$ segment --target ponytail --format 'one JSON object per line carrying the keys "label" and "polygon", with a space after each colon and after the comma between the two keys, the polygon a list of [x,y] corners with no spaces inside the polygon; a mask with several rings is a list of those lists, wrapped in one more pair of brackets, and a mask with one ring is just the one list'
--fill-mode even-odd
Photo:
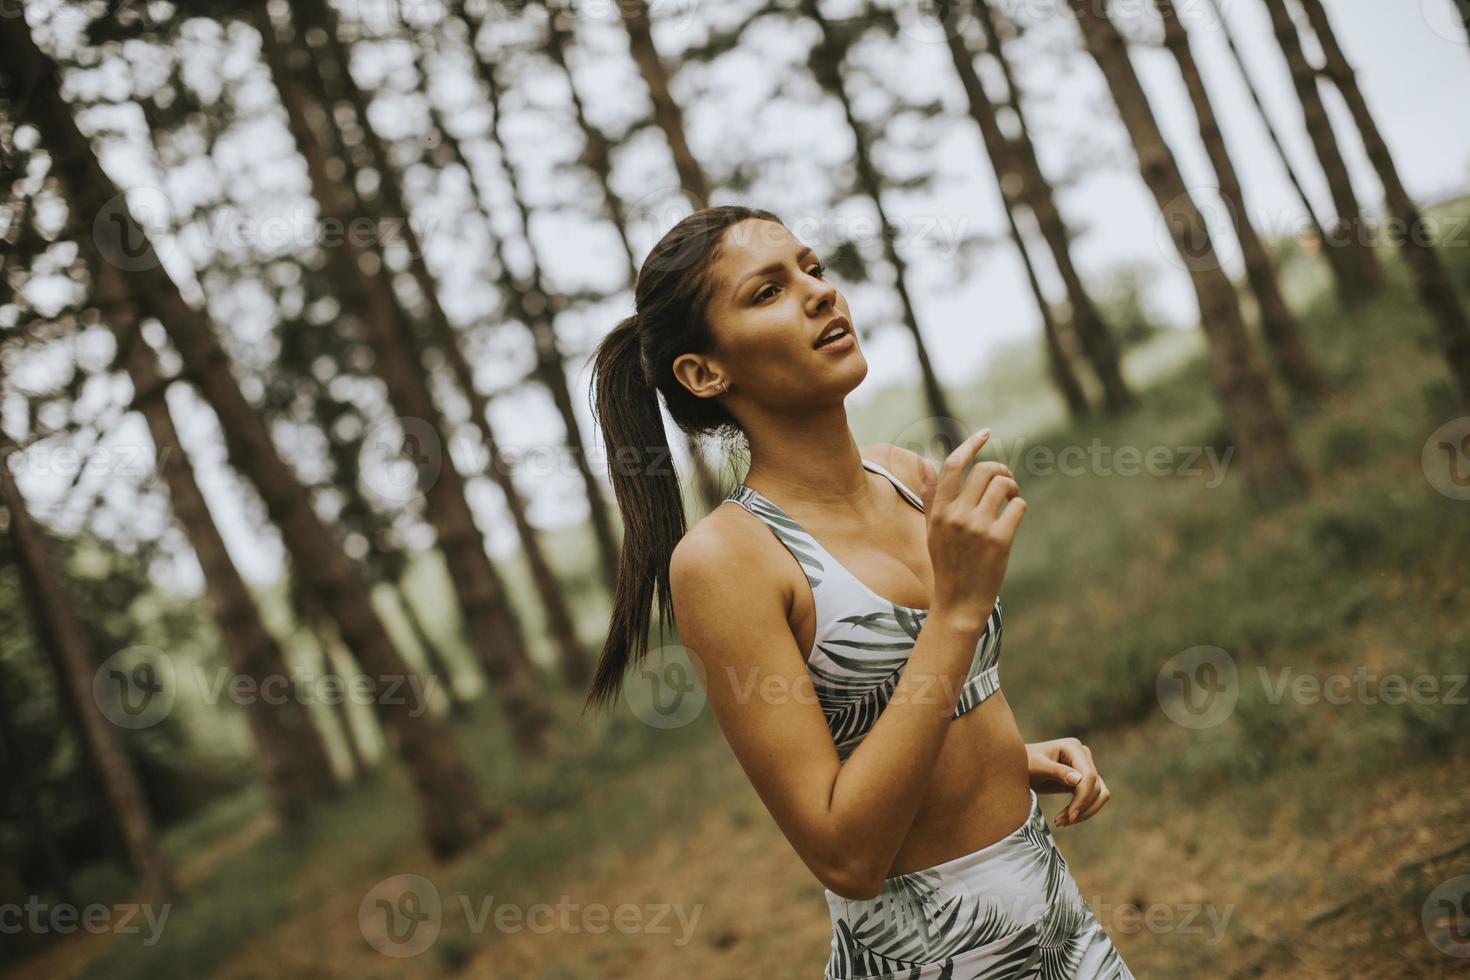
{"label": "ponytail", "polygon": [[635,314],[622,320],[599,344],[593,355],[593,412],[606,443],[609,475],[623,520],[624,534],[608,634],[597,663],[584,708],[609,705],[619,694],[627,670],[640,664],[647,653],[652,602],[657,597],[661,626],[674,622],[668,566],[674,549],[686,530],[685,510],[659,403],[660,392],[671,419],[689,436],[740,434],[739,425],[719,399],[694,396],[673,374],[672,361],[685,353],[709,353],[714,343],[705,314],[713,286],[709,273],[727,229],[740,221],[755,219],[782,223],[774,213],[756,208],[730,205],[702,208],[685,217],[662,237],[644,260],[635,284]]}
{"label": "ponytail", "polygon": [[608,471],[625,527],[608,636],[591,682],[586,706],[607,705],[617,696],[626,670],[640,663],[647,653],[652,600],[657,592],[661,624],[672,624],[669,564],[674,547],[686,531],[685,512],[655,387],[650,384],[643,364],[636,314],[623,320],[596,348],[593,365],[594,413],[608,448]]}

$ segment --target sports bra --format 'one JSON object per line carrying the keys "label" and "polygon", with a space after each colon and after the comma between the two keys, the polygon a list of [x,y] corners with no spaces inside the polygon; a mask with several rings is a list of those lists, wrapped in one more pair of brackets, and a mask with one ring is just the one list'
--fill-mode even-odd
{"label": "sports bra", "polygon": [[[799,563],[811,588],[817,617],[814,640],[805,662],[840,758],[844,760],[856,749],[888,703],[929,610],[902,605],[880,597],[831,556],[809,533],[764,495],[742,483],[726,496],[762,520]],[[975,708],[1000,688],[998,669],[1002,628],[999,597],[981,633],[953,714],[956,718]],[[884,467],[864,458],[862,466],[887,478],[907,501],[923,512],[922,501]]]}

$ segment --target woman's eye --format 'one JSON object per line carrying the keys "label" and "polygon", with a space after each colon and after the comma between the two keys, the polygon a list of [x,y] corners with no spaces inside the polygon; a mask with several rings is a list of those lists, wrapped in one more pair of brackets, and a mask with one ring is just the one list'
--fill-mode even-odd
{"label": "woman's eye", "polygon": [[[767,291],[777,289],[776,284],[769,284],[757,293],[753,298],[756,303],[760,303],[770,296],[775,294]],[[825,275],[826,268],[822,263],[818,263],[808,270],[816,277],[821,278]]]}

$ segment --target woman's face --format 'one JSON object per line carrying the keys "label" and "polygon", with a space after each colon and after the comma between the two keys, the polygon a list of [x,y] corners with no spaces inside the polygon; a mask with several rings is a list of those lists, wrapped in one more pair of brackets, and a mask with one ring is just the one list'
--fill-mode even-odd
{"label": "woman's face", "polygon": [[[716,343],[710,355],[684,354],[673,365],[676,374],[693,392],[716,391],[718,380],[724,379],[731,390],[723,396],[734,410],[742,401],[778,409],[809,407],[841,400],[865,378],[867,368],[845,298],[827,278],[820,255],[793,236],[783,224],[750,218],[727,228],[711,272],[713,289],[706,315]],[[815,346],[819,337],[843,319],[850,336],[822,349]]]}

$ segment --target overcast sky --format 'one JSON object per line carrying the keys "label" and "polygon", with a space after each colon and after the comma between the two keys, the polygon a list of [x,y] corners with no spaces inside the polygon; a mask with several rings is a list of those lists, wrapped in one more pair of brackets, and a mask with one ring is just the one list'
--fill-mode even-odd
{"label": "overcast sky", "polygon": [[[861,200],[830,209],[830,172],[851,160],[851,141],[834,102],[813,99],[801,62],[814,33],[774,21],[752,32],[742,52],[678,78],[694,152],[712,163],[777,155],[787,158],[741,200],[776,211],[818,249],[830,230],[850,233],[872,214]],[[1005,234],[995,182],[973,125],[945,126],[934,149],[920,156],[890,146],[879,159],[892,169],[931,166],[944,176],[931,191],[885,198],[885,209],[900,227],[921,327],[943,381],[960,388],[978,378],[999,342],[1039,335],[1039,320],[1019,263],[1009,248],[993,248],[975,267],[962,266],[952,250],[956,234]],[[1015,0],[1022,19],[1046,23],[1014,51],[1045,169],[1081,173],[1059,199],[1063,212],[1083,233],[1075,252],[1084,275],[1101,277],[1121,262],[1151,265],[1148,301],[1158,316],[1185,327],[1197,318],[1192,290],[1161,236],[1152,200],[1132,167],[1091,166],[1091,148],[1126,152],[1126,135],[1106,104],[1101,77],[1080,50],[1061,58],[1054,52],[1076,33],[1057,0]],[[1465,192],[1470,180],[1470,55],[1451,0],[1325,0],[1410,192],[1426,202]],[[1259,228],[1282,235],[1305,220],[1204,0],[1175,0],[1195,30],[1196,49]],[[176,386],[169,398],[228,546],[249,579],[270,580],[280,573],[280,548],[244,513],[211,417],[187,388]],[[643,110],[642,91],[610,3],[584,3],[574,72],[595,121],[613,131]],[[1221,0],[1255,78],[1321,213],[1331,214],[1331,203],[1300,122],[1300,109],[1259,0]],[[515,163],[533,200],[565,200],[568,177],[550,177],[549,163],[576,157],[578,134],[535,110],[564,100],[559,78],[514,74],[517,90],[507,120]],[[908,18],[902,45],[870,43],[852,56],[862,70],[877,72],[911,98],[937,97],[960,113],[964,102],[946,50],[922,19]],[[538,251],[564,287],[621,283],[624,261],[609,230],[577,217],[545,215],[531,229]],[[470,317],[493,301],[472,244],[453,229],[464,202],[437,184],[414,195],[426,226],[443,230],[430,238],[430,259],[445,278],[451,315]],[[1202,205],[1218,214],[1212,178],[1177,71],[1164,51],[1135,47],[1134,59],[1168,139]],[[642,207],[638,235],[643,252],[681,214],[666,149],[645,131],[618,156],[617,188]],[[655,3],[656,39],[669,57],[703,37],[712,17],[728,22],[750,4]],[[545,398],[534,394],[497,403],[493,420],[510,448],[556,444],[560,428]],[[577,482],[566,474],[517,474],[537,524],[548,526],[583,518]],[[859,401],[883,385],[915,380],[912,346],[901,331],[891,329],[866,341],[869,378],[853,397]],[[630,295],[606,303],[558,323],[569,348],[583,352],[632,308]],[[158,532],[164,512],[141,514],[123,479],[83,480],[83,487],[109,484],[105,532],[125,524],[144,536]],[[1362,201],[1376,213],[1382,190],[1334,93],[1328,99]],[[479,479],[471,496],[496,553],[515,546],[497,491]],[[21,475],[23,489],[47,516],[64,482],[54,462],[34,462]],[[124,150],[103,161],[126,188],[152,183],[145,157]],[[848,291],[860,327],[893,310],[892,297],[867,286]],[[140,417],[109,435],[115,477],[124,454],[151,445]],[[394,136],[412,135],[423,120],[411,107],[373,120]],[[234,152],[244,161],[270,160],[268,136],[253,132],[239,138]],[[262,187],[291,186],[295,169],[263,166],[249,171]],[[198,570],[189,559],[166,572],[172,586],[198,587]],[[485,383],[504,383],[500,362],[487,352],[479,363]],[[362,66],[367,76],[396,69],[391,50]],[[1240,273],[1239,258],[1227,232],[1219,237],[1232,273]],[[881,92],[865,91],[857,104],[867,114],[883,103]],[[468,135],[478,130],[471,112],[451,123]],[[235,331],[264,330],[247,315],[230,322]],[[581,369],[573,393],[584,406],[588,375]],[[899,145],[913,137],[903,123],[887,134]],[[1457,229],[1456,247],[1470,246],[1470,229]],[[772,93],[788,87],[795,95],[771,104]],[[823,9],[839,17],[844,5],[834,0]],[[7,429],[19,435],[11,402]],[[99,399],[123,397],[120,384]],[[1047,262],[1041,271],[1058,297]]]}

